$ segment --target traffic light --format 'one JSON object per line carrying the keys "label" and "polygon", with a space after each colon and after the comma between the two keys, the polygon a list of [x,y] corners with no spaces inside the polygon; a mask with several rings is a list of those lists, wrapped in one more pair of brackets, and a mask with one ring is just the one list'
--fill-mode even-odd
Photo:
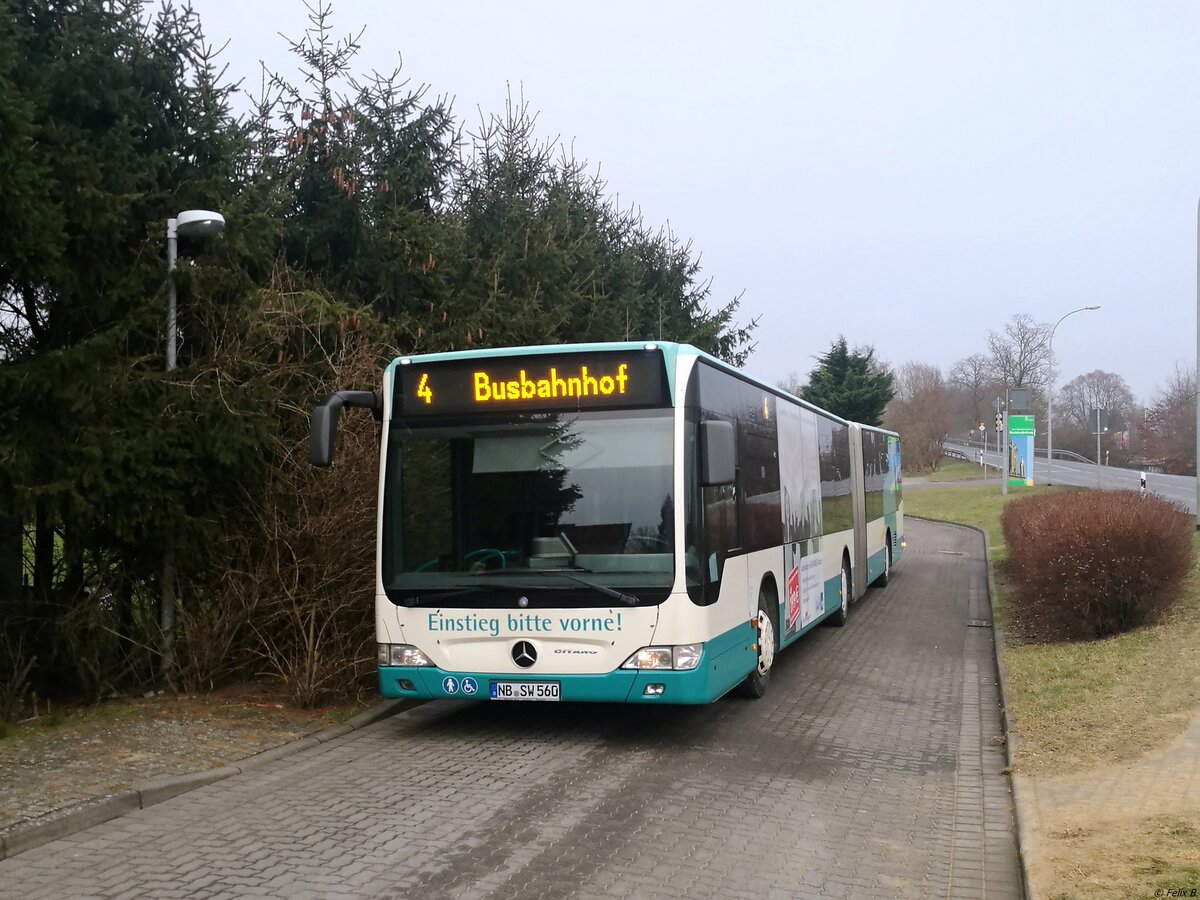
{"label": "traffic light", "polygon": [[998,412],[997,411],[995,418],[995,429],[997,433],[1001,433],[1003,429],[1003,414]]}

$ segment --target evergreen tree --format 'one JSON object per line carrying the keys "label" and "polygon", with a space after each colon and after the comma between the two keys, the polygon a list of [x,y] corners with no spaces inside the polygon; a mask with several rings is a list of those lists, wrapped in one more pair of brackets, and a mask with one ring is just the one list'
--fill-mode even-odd
{"label": "evergreen tree", "polygon": [[663,339],[689,342],[737,365],[745,361],[755,323],[734,325],[738,298],[715,311],[710,308],[711,282],[699,279],[699,262],[690,247],[665,229],[651,231],[635,210],[621,211],[605,193],[607,185],[553,140],[537,139],[534,119],[525,103],[510,101],[503,116],[493,116],[472,138],[472,151],[457,186],[452,208],[463,229],[463,257],[453,261],[454,302],[460,316],[475,307],[477,312],[467,317],[466,344],[476,335],[494,344]]}
{"label": "evergreen tree", "polygon": [[357,36],[334,40],[329,3],[308,6],[309,26],[300,38],[289,40],[289,49],[300,62],[302,79],[297,85],[277,73],[268,73],[265,91],[250,124],[256,150],[252,168],[257,199],[280,224],[279,254],[293,272],[308,272],[342,297],[367,305],[402,329],[410,321],[426,322],[430,303],[440,312],[448,302],[443,271],[458,235],[445,217],[446,195],[457,163],[458,132],[446,101],[425,102],[425,89],[410,90],[398,70],[359,81],[351,73],[359,47]]}
{"label": "evergreen tree", "polygon": [[[253,466],[253,430],[211,386],[165,377],[162,359],[166,219],[184,207],[216,206],[232,190],[237,134],[194,12],[166,7],[147,23],[142,1],[0,0],[0,103],[19,140],[4,143],[0,188],[8,214],[0,228],[0,454],[0,497],[9,496],[20,518],[34,525],[32,604],[26,609],[40,667],[61,673],[76,665],[79,683],[93,696],[104,688],[113,628],[151,617],[155,581],[165,534],[177,534],[185,550],[211,541],[219,508],[230,503],[246,465]],[[190,277],[180,270],[180,308],[188,310]],[[111,614],[125,623],[99,622],[91,616]]]}
{"label": "evergreen tree", "polygon": [[827,353],[818,358],[818,364],[810,374],[808,383],[799,394],[804,399],[848,420],[870,425],[880,425],[885,407],[893,396],[893,374],[876,360],[873,348],[860,348],[850,352],[845,336],[838,336]]}

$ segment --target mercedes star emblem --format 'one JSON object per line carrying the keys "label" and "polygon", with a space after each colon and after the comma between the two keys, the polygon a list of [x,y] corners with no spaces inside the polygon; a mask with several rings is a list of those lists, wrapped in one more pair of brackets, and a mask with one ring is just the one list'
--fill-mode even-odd
{"label": "mercedes star emblem", "polygon": [[537,652],[531,642],[522,640],[514,644],[512,648],[511,655],[513,661],[518,667],[527,669],[535,664],[537,657]]}

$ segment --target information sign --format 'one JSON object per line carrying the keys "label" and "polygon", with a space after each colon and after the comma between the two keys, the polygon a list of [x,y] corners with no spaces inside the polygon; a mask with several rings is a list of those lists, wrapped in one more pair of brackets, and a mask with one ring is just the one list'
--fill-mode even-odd
{"label": "information sign", "polygon": [[1010,436],[1032,436],[1035,434],[1034,425],[1034,415],[1009,415],[1009,432]]}

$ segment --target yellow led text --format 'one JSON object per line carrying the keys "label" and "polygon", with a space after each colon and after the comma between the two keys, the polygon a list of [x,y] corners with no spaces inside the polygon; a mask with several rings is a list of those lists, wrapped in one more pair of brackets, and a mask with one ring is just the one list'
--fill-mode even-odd
{"label": "yellow led text", "polygon": [[520,370],[517,380],[493,381],[486,372],[474,371],[474,398],[477,403],[483,403],[512,400],[547,399],[622,395],[626,393],[628,377],[627,372],[628,364],[618,364],[616,376],[605,375],[598,378],[588,374],[588,366],[581,366],[578,376],[560,377],[557,368],[551,366],[547,378],[535,379],[528,378],[524,369]]}
{"label": "yellow led text", "polygon": [[423,373],[417,388],[417,396],[423,399],[426,404],[431,404],[433,397],[432,390],[428,387],[429,373]]}

